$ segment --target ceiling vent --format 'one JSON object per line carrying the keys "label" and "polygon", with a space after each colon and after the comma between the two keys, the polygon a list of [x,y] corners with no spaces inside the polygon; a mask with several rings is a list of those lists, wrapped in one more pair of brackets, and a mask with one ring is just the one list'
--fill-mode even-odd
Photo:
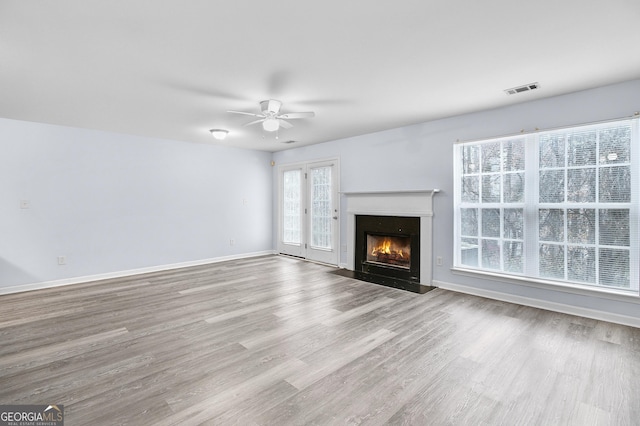
{"label": "ceiling vent", "polygon": [[539,88],[539,84],[536,82],[525,85],[504,90],[505,94],[512,95],[528,91],[535,90]]}

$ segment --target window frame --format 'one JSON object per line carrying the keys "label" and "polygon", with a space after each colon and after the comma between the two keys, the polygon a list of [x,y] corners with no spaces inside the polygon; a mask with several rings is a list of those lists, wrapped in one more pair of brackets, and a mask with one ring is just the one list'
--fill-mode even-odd
{"label": "window frame", "polygon": [[[467,275],[490,277],[497,280],[546,288],[561,288],[619,295],[640,296],[640,273],[637,265],[640,258],[640,214],[639,210],[640,178],[640,160],[639,120],[635,118],[591,124],[566,127],[526,134],[522,134],[479,140],[454,143],[454,236],[453,271]],[[540,142],[544,137],[554,134],[565,134],[587,132],[605,128],[628,125],[631,129],[630,156],[629,162],[631,183],[629,203],[609,203],[599,202],[597,194],[597,176],[595,202],[568,201],[567,177],[571,170],[581,169],[581,166],[570,166],[568,159],[558,170],[564,170],[564,201],[560,203],[543,203],[539,201],[540,170],[544,170],[540,165]],[[568,250],[575,250],[580,244],[571,242],[567,232],[569,212],[577,208],[595,210],[596,221],[600,211],[607,209],[629,209],[629,265],[629,287],[609,286],[599,283],[598,266],[599,255],[595,257],[594,283],[569,280],[570,274]],[[540,264],[539,212],[546,208],[563,210],[564,238],[559,242],[564,254],[562,279],[540,276],[538,268]],[[482,157],[479,153],[477,174],[465,173],[463,162],[463,148],[477,146],[480,152],[485,144],[500,143],[500,169],[496,175],[500,177],[500,201],[495,203],[483,203],[481,191],[483,176],[491,174],[483,172]],[[524,141],[524,191],[522,203],[507,203],[504,199],[504,176],[510,174],[512,170],[504,170],[502,145],[509,141]],[[521,208],[523,220],[521,241],[523,262],[522,272],[504,270],[504,243],[511,240],[504,237],[504,209]],[[499,236],[494,238],[499,244],[499,268],[492,269],[482,265],[482,242],[493,239],[484,235],[482,229],[482,215],[488,213],[489,209],[500,209]],[[469,237],[462,233],[462,219],[463,209],[476,209],[477,221],[477,262],[475,266],[462,261],[463,241],[470,241],[475,237]],[[463,178],[478,176],[478,198],[473,202],[463,200]],[[596,176],[604,166],[597,161],[585,169],[594,168]],[[598,245],[597,240],[592,246],[599,250],[610,247],[604,244]],[[568,152],[568,145],[562,149]]]}

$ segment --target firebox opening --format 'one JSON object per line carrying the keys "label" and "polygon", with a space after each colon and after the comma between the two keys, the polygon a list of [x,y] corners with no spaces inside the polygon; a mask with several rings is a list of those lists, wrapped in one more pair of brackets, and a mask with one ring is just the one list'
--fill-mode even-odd
{"label": "firebox opening", "polygon": [[363,280],[397,288],[420,292],[422,288],[420,281],[420,244],[421,236],[420,228],[421,218],[412,216],[355,215],[354,272],[357,277]]}
{"label": "firebox opening", "polygon": [[408,236],[401,236],[379,235],[367,233],[366,238],[366,262],[367,262],[407,269],[411,269],[411,238]]}

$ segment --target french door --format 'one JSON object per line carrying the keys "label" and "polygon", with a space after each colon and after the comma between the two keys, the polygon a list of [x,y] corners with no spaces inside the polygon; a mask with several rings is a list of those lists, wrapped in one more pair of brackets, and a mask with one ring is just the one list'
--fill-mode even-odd
{"label": "french door", "polygon": [[327,161],[287,165],[279,167],[279,201],[278,252],[334,265],[338,265],[338,247],[339,229],[338,212],[339,168],[338,159]]}

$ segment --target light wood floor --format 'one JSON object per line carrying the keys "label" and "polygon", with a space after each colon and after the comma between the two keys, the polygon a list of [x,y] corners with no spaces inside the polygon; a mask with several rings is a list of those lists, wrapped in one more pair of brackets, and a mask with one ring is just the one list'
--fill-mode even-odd
{"label": "light wood floor", "polygon": [[392,424],[433,425],[640,425],[640,329],[586,319],[437,289],[421,295],[362,282],[330,273],[334,269],[277,255],[0,297],[0,404],[65,404],[66,425],[213,425]]}

